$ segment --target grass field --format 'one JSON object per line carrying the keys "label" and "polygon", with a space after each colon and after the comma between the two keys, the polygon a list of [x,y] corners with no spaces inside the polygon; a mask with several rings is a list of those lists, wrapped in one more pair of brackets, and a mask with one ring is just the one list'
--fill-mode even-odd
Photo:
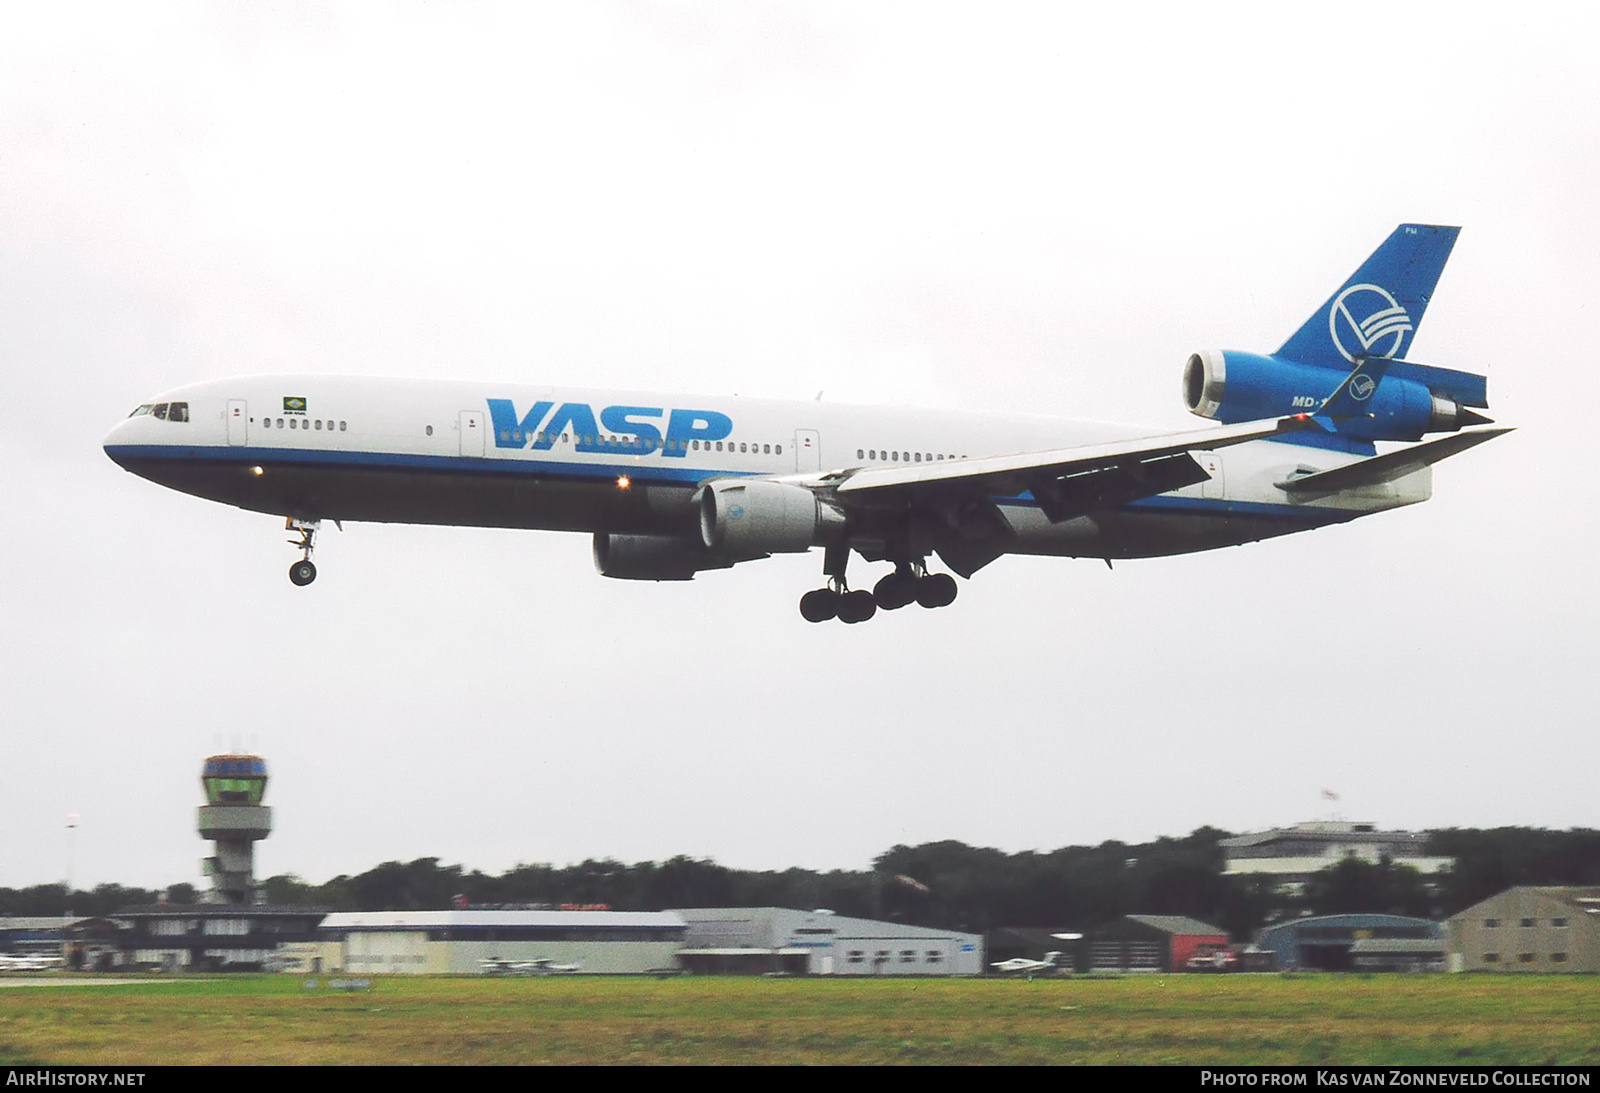
{"label": "grass field", "polygon": [[370,992],[308,990],[295,975],[126,984],[24,987],[0,991],[0,1064],[144,1064],[919,1063],[1356,1064],[1600,1064],[1600,980],[1593,977],[1456,976],[1181,976],[1023,981],[552,977],[543,979],[373,978]]}

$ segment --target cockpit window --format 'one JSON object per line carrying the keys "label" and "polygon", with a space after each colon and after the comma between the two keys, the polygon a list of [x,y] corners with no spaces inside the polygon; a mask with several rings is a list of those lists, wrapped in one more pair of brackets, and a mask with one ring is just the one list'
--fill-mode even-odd
{"label": "cockpit window", "polygon": [[189,409],[186,402],[174,402],[170,404],[167,420],[175,422],[189,422]]}
{"label": "cockpit window", "polygon": [[128,415],[132,417],[145,415],[151,413],[153,406],[152,404],[145,404],[138,407]]}
{"label": "cockpit window", "polygon": [[154,405],[152,411],[152,415],[159,420],[166,420],[168,409],[168,404],[163,403]]}

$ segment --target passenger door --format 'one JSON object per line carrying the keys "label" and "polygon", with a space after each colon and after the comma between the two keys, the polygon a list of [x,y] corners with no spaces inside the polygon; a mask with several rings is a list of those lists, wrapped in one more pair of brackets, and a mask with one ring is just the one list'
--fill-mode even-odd
{"label": "passenger door", "polygon": [[226,412],[228,442],[230,446],[242,446],[248,443],[248,416],[247,401],[240,399],[228,400]]}
{"label": "passenger door", "polygon": [[461,411],[459,415],[460,452],[462,456],[482,457],[485,452],[484,427],[484,413],[480,411]]}
{"label": "passenger door", "polygon": [[797,430],[794,438],[795,468],[796,472],[814,472],[820,470],[820,434],[814,430]]}

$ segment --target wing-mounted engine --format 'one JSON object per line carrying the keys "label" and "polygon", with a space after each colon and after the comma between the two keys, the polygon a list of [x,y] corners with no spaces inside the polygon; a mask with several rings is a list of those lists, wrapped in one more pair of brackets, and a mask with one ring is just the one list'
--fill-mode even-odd
{"label": "wing-mounted engine", "polygon": [[696,538],[648,535],[619,535],[600,532],[593,537],[593,556],[596,569],[603,576],[617,579],[661,581],[686,581],[703,571],[729,568],[735,564],[735,559],[711,552]]}
{"label": "wing-mounted engine", "polygon": [[1491,421],[1468,407],[1487,407],[1485,376],[1384,358],[1358,358],[1340,368],[1245,352],[1212,350],[1190,355],[1184,371],[1183,389],[1186,406],[1195,415],[1231,423],[1309,413],[1331,431],[1358,440],[1414,441],[1431,432],[1452,432],[1469,425]]}
{"label": "wing-mounted engine", "polygon": [[727,479],[705,483],[698,495],[702,543],[706,549],[738,559],[760,557],[777,553],[800,553],[826,543],[844,530],[845,516],[841,510],[805,486],[767,480]]}

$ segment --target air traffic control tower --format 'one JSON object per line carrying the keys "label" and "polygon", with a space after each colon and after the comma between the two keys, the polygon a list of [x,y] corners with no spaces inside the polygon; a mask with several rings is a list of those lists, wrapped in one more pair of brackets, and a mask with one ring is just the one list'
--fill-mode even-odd
{"label": "air traffic control tower", "polygon": [[198,809],[198,831],[202,838],[214,841],[215,855],[202,860],[202,872],[211,878],[211,890],[204,899],[207,903],[243,905],[255,902],[253,871],[253,843],[271,834],[271,808],[261,804],[267,781],[266,765],[262,757],[245,755],[221,755],[208,758],[203,765],[202,781],[207,803]]}

